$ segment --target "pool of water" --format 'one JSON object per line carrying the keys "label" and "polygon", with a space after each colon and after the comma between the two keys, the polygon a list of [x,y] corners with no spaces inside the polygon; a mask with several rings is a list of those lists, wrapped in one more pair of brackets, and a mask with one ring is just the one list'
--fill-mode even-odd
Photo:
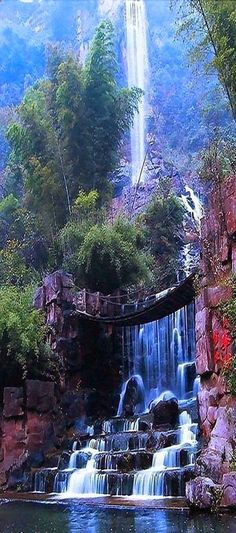
{"label": "pool of water", "polygon": [[71,502],[57,504],[51,503],[19,502],[0,502],[0,533],[75,533],[79,532],[88,533],[191,533],[236,533],[236,516],[225,514],[220,515],[202,514],[192,514],[187,511],[172,510],[138,509],[117,508],[107,507],[98,508]]}

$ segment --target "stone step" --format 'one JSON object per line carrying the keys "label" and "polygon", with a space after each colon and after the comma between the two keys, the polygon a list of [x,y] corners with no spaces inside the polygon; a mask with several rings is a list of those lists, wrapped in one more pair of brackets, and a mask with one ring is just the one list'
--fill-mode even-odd
{"label": "stone step", "polygon": [[152,413],[146,413],[148,414],[136,415],[127,418],[121,417],[114,417],[110,419],[103,422],[103,430],[105,434],[116,433],[126,431],[147,431],[152,429],[153,417]]}
{"label": "stone step", "polygon": [[131,452],[101,452],[94,456],[95,465],[97,469],[102,470],[114,470],[122,472],[129,472],[135,470],[143,470],[151,467],[152,465],[153,453],[144,451],[133,451]]}
{"label": "stone step", "polygon": [[160,432],[152,430],[148,432],[143,432],[139,431],[123,432],[114,434],[102,435],[95,441],[95,447],[100,451],[105,451],[110,452],[121,451],[156,450],[165,447],[170,446],[177,443],[178,435],[178,430],[166,431]]}

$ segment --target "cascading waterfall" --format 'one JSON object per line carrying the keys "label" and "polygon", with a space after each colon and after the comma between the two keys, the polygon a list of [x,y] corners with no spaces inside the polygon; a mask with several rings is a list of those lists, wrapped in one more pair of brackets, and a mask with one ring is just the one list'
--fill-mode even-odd
{"label": "cascading waterfall", "polygon": [[124,409],[123,405],[127,384],[132,377],[140,376],[140,382],[143,383],[145,391],[145,409],[148,409],[150,402],[156,398],[165,390],[171,390],[180,401],[191,397],[193,389],[193,385],[195,377],[195,366],[194,362],[195,352],[194,311],[194,305],[192,304],[164,318],[141,326],[129,327],[125,328],[124,337],[125,335],[124,346],[125,351],[124,358],[129,364],[127,371],[127,379],[123,384],[117,415],[121,415]]}
{"label": "cascading waterfall", "polygon": [[[148,69],[148,53],[146,29],[147,25],[144,0],[126,0],[126,26],[127,48],[127,61],[128,83],[128,87],[137,87],[146,92],[147,87]],[[144,161],[145,155],[145,93],[139,104],[139,112],[135,115],[133,127],[131,133],[131,146],[132,168],[132,183],[136,185]]]}
{"label": "cascading waterfall", "polygon": [[[192,188],[185,184],[185,192],[181,196],[182,201],[186,210],[187,216],[185,219],[186,228],[190,225],[194,231],[199,234],[200,230],[201,219],[202,219],[204,212],[199,196],[194,192]],[[196,266],[196,257],[198,257],[198,251],[195,244],[190,242],[183,246],[182,255],[182,263],[185,274],[187,276],[190,274],[194,266]]]}
{"label": "cascading waterfall", "polygon": [[163,449],[156,452],[153,457],[152,468],[138,472],[134,475],[133,495],[138,496],[160,496],[167,495],[168,488],[165,484],[166,478],[166,473],[169,473],[172,469],[178,472],[181,466],[181,453],[185,448],[186,454],[185,463],[192,466],[194,459],[194,453],[196,449],[197,442],[196,437],[197,424],[192,424],[190,415],[185,411],[180,414],[180,425],[178,433],[178,437],[179,443]]}
{"label": "cascading waterfall", "polygon": [[[194,413],[194,396],[198,387],[198,381],[195,375],[194,355],[195,351],[194,326],[194,308],[192,304],[161,320],[142,326],[124,328],[123,357],[124,364],[122,393],[118,410],[119,415],[109,420],[104,421],[99,435],[89,436],[91,428],[87,427],[87,437],[83,437],[83,447],[79,438],[74,442],[67,468],[43,469],[35,474],[35,490],[40,491],[46,490],[52,475],[54,475],[54,492],[63,493],[63,497],[70,497],[76,495],[120,495],[138,497],[180,496],[184,494],[185,481],[191,478],[197,447],[197,429],[196,416],[193,424],[190,412]],[[173,399],[173,394],[178,400],[179,414],[174,425],[159,428],[155,426],[152,406]],[[129,400],[134,390],[137,406],[132,416],[124,413],[126,400]]]}

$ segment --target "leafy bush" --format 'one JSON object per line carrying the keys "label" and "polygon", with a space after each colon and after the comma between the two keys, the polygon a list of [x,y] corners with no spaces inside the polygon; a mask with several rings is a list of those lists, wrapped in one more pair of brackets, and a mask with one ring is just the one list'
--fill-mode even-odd
{"label": "leafy bush", "polygon": [[155,257],[155,286],[160,290],[169,286],[176,281],[176,272],[179,268],[178,261],[180,252],[184,242],[183,222],[185,209],[181,201],[172,191],[170,185],[167,181],[163,180],[159,190],[144,214],[140,216],[139,223],[144,232],[145,241],[147,249]]}
{"label": "leafy bush", "polygon": [[30,378],[57,379],[59,370],[56,366],[55,357],[49,346],[45,341],[46,331],[43,314],[32,308],[32,300],[35,287],[29,286],[23,290],[12,286],[2,286],[0,289],[0,363],[1,367],[0,384],[0,388],[10,384],[13,385],[19,385],[26,377]]}
{"label": "leafy bush", "polygon": [[71,223],[62,233],[64,240],[64,267],[68,269],[75,277],[77,283],[81,286],[88,287],[93,290],[98,290],[104,293],[109,293],[118,288],[150,280],[151,276],[150,266],[151,264],[151,258],[140,250],[139,245],[139,233],[134,226],[125,219],[118,219],[114,225],[104,224],[90,226],[85,232],[79,224]]}

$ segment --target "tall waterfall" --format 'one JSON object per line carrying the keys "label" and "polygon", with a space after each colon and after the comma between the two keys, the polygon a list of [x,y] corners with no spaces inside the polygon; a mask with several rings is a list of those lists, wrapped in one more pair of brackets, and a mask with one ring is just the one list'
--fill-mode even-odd
{"label": "tall waterfall", "polygon": [[[147,87],[148,67],[148,53],[146,29],[147,25],[144,0],[126,0],[126,23],[127,45],[127,58],[128,80],[128,85],[130,88],[135,86],[146,92]],[[131,133],[131,146],[132,168],[132,182],[134,185],[137,181],[145,158],[145,94],[139,105],[139,112],[135,115],[134,124]]]}

